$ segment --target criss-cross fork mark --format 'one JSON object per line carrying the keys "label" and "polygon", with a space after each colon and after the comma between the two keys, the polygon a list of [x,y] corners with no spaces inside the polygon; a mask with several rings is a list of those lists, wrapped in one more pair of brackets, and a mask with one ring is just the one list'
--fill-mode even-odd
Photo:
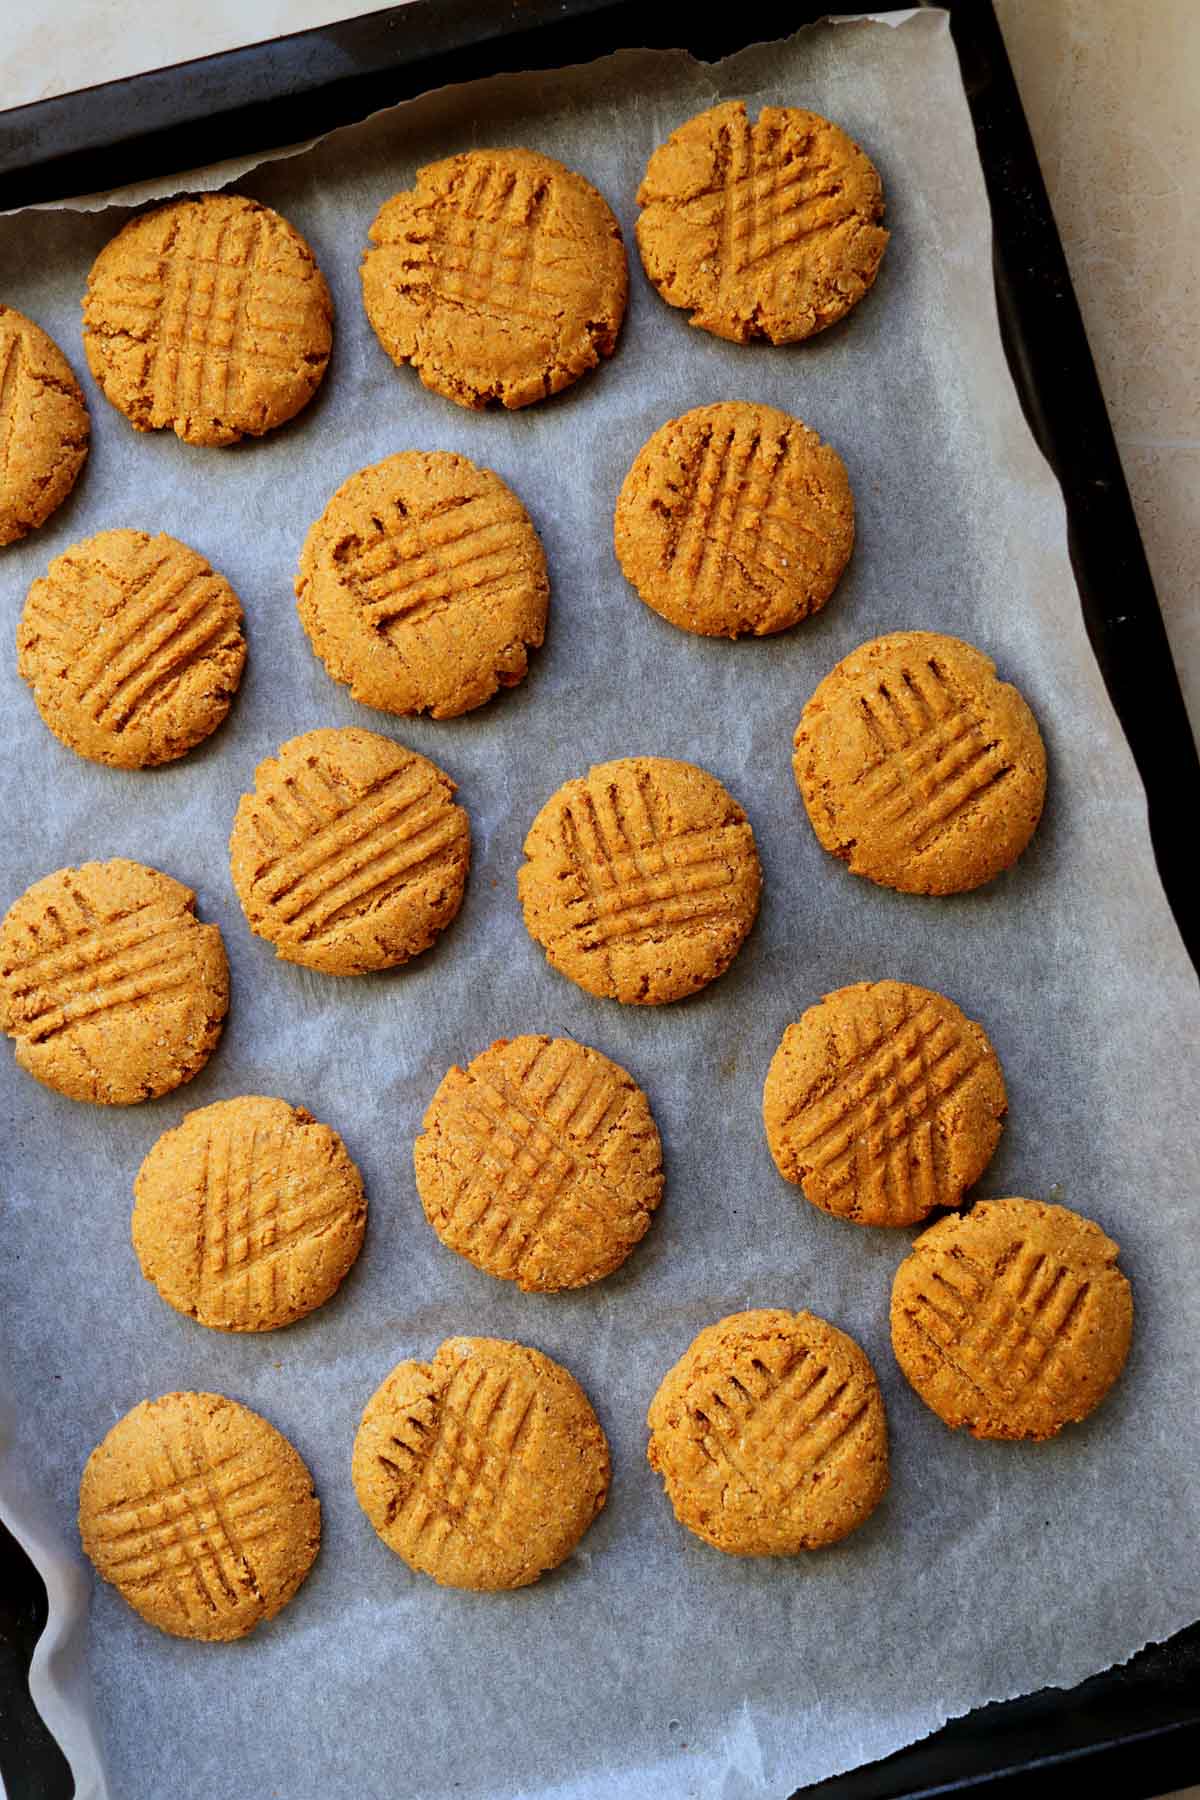
{"label": "criss-cross fork mark", "polygon": [[[144,271],[124,270],[117,302],[121,311],[147,315],[150,351],[144,387],[157,417],[168,418],[185,411],[208,411],[219,417],[230,404],[230,385],[257,371],[294,372],[296,359],[283,342],[275,349],[262,338],[290,340],[294,326],[285,306],[273,301],[258,277],[268,229],[260,215],[244,220],[234,215],[221,220],[210,252],[203,245],[204,215],[199,212],[186,218],[159,256],[147,256]],[[230,228],[246,227],[236,239],[233,257],[225,255]],[[247,329],[254,333],[254,343],[246,345]]]}
{"label": "criss-cross fork mark", "polygon": [[130,1593],[163,1582],[186,1617],[191,1618],[197,1604],[210,1615],[236,1606],[253,1586],[254,1573],[249,1551],[278,1534],[272,1511],[272,1471],[241,1474],[248,1452],[242,1448],[220,1458],[209,1458],[199,1443],[194,1426],[176,1439],[161,1424],[157,1430],[158,1465],[146,1490],[112,1502],[93,1516],[89,1530],[105,1576]]}
{"label": "criss-cross fork mark", "polygon": [[32,1001],[32,1010],[20,1009],[20,1034],[30,1042],[42,1042],[101,1013],[187,987],[194,973],[193,944],[194,917],[167,903],[152,903],[116,920],[101,922],[80,893],[70,892],[71,916],[64,921],[56,908],[49,909],[58,942],[18,962],[6,978],[10,993],[15,1001]]}
{"label": "criss-cross fork mark", "polygon": [[14,330],[9,336],[3,354],[3,365],[0,369],[0,479],[7,475],[18,416],[18,398],[24,359],[24,333]]}
{"label": "criss-cross fork mark", "polygon": [[[689,931],[697,925],[730,915],[731,903],[713,899],[736,883],[742,858],[742,827],[736,824],[696,828],[663,837],[655,821],[649,778],[643,775],[634,783],[632,797],[615,783],[608,789],[582,788],[577,802],[565,804],[561,815],[563,852],[579,883],[579,893],[563,902],[567,932],[587,935],[595,945],[608,949],[614,942],[644,933]],[[584,917],[569,916],[580,908]]]}
{"label": "criss-cross fork mark", "polygon": [[754,127],[744,115],[722,126],[718,146],[720,212],[717,221],[718,280],[722,286],[756,268],[762,272],[786,250],[803,239],[830,233],[852,215],[848,209],[834,217],[812,219],[807,209],[820,201],[838,198],[843,190],[839,180],[821,186],[823,176],[830,172],[803,155],[784,157],[781,129],[768,130],[762,123]]}
{"label": "criss-cross fork mark", "polygon": [[753,1491],[769,1490],[772,1500],[781,1505],[828,1467],[861,1430],[870,1408],[870,1394],[850,1377],[840,1377],[811,1353],[803,1350],[775,1371],[758,1359],[741,1359],[737,1371],[712,1385],[702,1404],[691,1401],[691,1410],[702,1430],[701,1446],[707,1455]]}
{"label": "criss-cross fork mark", "polygon": [[275,852],[255,876],[255,889],[288,926],[304,925],[304,936],[317,936],[351,911],[376,903],[406,886],[452,854],[462,837],[458,816],[431,791],[426,773],[417,761],[380,779],[352,800],[330,783],[315,764],[278,780],[257,794],[253,817],[260,841]]}
{"label": "criss-cross fork mark", "polygon": [[543,242],[547,232],[546,212],[550,185],[548,177],[529,177],[482,162],[475,166],[465,187],[439,196],[429,238],[409,238],[410,247],[425,250],[421,281],[405,284],[425,291],[430,298],[467,309],[502,325],[518,319],[547,332],[556,326],[553,298],[536,284]]}
{"label": "criss-cross fork mark", "polygon": [[959,1251],[921,1256],[917,1262],[925,1283],[911,1290],[906,1303],[909,1319],[933,1351],[987,1398],[1020,1396],[1030,1390],[1053,1397],[1073,1379],[1068,1357],[1090,1293],[1090,1282],[1032,1245],[1019,1244],[998,1276]]}
{"label": "criss-cross fork mark", "polygon": [[566,1054],[548,1092],[539,1090],[538,1071],[555,1047],[542,1045],[513,1084],[471,1073],[447,1110],[447,1124],[466,1134],[475,1157],[449,1201],[452,1234],[463,1243],[477,1242],[497,1214],[501,1222],[487,1240],[488,1255],[519,1272],[541,1243],[554,1236],[574,1236],[593,1221],[606,1228],[611,1218],[594,1197],[597,1187],[610,1198],[613,1212],[625,1209],[619,1190],[612,1188],[596,1164],[595,1147],[618,1122],[629,1104],[629,1096],[605,1070],[588,1067],[574,1091],[567,1087],[574,1065]]}
{"label": "criss-cross fork mark", "polygon": [[[182,563],[150,546],[140,561],[142,565],[124,585],[116,575],[64,558],[56,565],[40,610],[53,618],[59,638],[81,653],[73,682],[76,700],[94,720],[118,731],[128,728],[182,678],[187,668],[230,630],[232,621],[219,583],[210,571],[189,558]],[[121,604],[107,629],[82,641],[72,622],[73,600],[95,581],[100,572],[121,589]]]}
{"label": "criss-cross fork mark", "polygon": [[939,1172],[945,1156],[936,1127],[938,1115],[970,1081],[985,1055],[980,1046],[955,1028],[930,1002],[923,1002],[911,1014],[904,1002],[901,1017],[885,1027],[877,1012],[863,1042],[857,1017],[852,1021],[857,1050],[840,1069],[832,1086],[814,1101],[806,1103],[783,1121],[784,1140],[805,1168],[820,1177],[822,1196],[829,1197],[854,1184],[880,1216],[902,1217],[911,1211],[914,1181],[919,1187],[923,1212],[939,1204]]}
{"label": "criss-cross fork mark", "polygon": [[295,1169],[287,1158],[288,1136],[282,1129],[255,1121],[247,1128],[214,1127],[205,1139],[196,1192],[196,1304],[201,1316],[217,1308],[245,1322],[254,1316],[255,1302],[269,1315],[276,1310],[280,1263],[300,1245],[315,1238],[346,1213],[346,1203],[340,1196],[332,1205],[319,1188],[298,1187]]}
{"label": "criss-cross fork mark", "polygon": [[763,436],[757,430],[745,435],[739,445],[735,426],[719,430],[712,426],[704,432],[700,454],[689,457],[681,488],[668,494],[671,538],[664,557],[664,567],[695,592],[710,592],[719,583],[728,560],[777,586],[781,584],[781,572],[762,556],[762,547],[767,544],[785,558],[795,556],[795,539],[768,528],[773,524],[795,533],[798,521],[778,508],[791,448],[785,436],[776,441],[769,467],[761,453]]}
{"label": "criss-cross fork mark", "polygon": [[456,605],[487,600],[499,590],[513,585],[521,575],[521,554],[528,529],[525,513],[516,500],[490,494],[472,497],[453,510],[416,514],[410,509],[397,517],[395,528],[379,531],[365,518],[353,559],[343,561],[341,570],[360,597],[367,624],[388,634],[407,631]]}
{"label": "criss-cross fork mark", "polygon": [[998,744],[989,740],[980,721],[959,693],[951,687],[934,658],[903,671],[899,683],[878,682],[873,703],[864,696],[860,701],[864,721],[882,757],[858,779],[864,804],[882,829],[900,829],[913,850],[924,851],[953,819],[1012,772]]}
{"label": "criss-cross fork mark", "polygon": [[[410,1416],[401,1423],[407,1435],[391,1441],[403,1459],[400,1467],[392,1463],[389,1472],[415,1477],[392,1521],[392,1531],[403,1540],[406,1553],[437,1548],[452,1534],[461,1534],[472,1547],[509,1555],[505,1538],[519,1503],[516,1489],[522,1469],[522,1456],[537,1417],[536,1389],[515,1374],[473,1367],[470,1359],[459,1366],[442,1395],[433,1404],[433,1421]],[[428,1541],[431,1528],[436,1532],[436,1546]]]}

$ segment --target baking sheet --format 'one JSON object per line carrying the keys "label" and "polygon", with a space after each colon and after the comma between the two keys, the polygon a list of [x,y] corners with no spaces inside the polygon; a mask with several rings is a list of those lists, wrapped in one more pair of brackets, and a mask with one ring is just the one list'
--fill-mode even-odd
{"label": "baking sheet", "polygon": [[[210,452],[132,433],[87,380],[96,437],[76,497],[0,564],[0,600],[11,631],[29,584],[69,542],[108,525],[166,529],[201,548],[235,584],[247,608],[251,660],[230,720],[210,744],[168,770],[128,775],[82,763],[45,732],[8,656],[2,657],[4,904],[51,867],[125,854],[186,878],[226,934],[234,997],[225,1039],[200,1079],[159,1103],[105,1113],[55,1097],[0,1059],[6,1149],[0,1251],[0,1509],[51,1570],[52,1638],[37,1665],[37,1697],[70,1751],[82,1800],[258,1793],[451,1796],[776,1795],[895,1749],[981,1702],[1082,1678],[1200,1615],[1194,1496],[1200,1435],[1200,1302],[1188,1267],[1196,1226],[1197,989],[1151,864],[1141,792],[1079,620],[1059,494],[1023,423],[998,341],[982,180],[945,18],[925,12],[899,26],[819,27],[708,68],[677,54],[623,53],[583,70],[498,79],[425,97],[239,184],[292,219],[314,247],[339,309],[334,357],[320,397],[297,422],[257,444]],[[423,162],[478,143],[529,143],[584,171],[613,203],[632,249],[636,186],[650,149],[699,108],[733,97],[809,105],[843,122],[881,167],[894,235],[875,291],[850,319],[806,346],[737,348],[693,331],[648,289],[634,253],[629,318],[615,359],[563,397],[515,415],[462,413],[386,361],[361,311],[356,263],[376,206]],[[830,987],[887,975],[938,987],[986,1025],[1006,1068],[1010,1122],[978,1192],[1057,1198],[1094,1216],[1121,1241],[1139,1313],[1126,1376],[1094,1419],[1048,1446],[983,1445],[948,1433],[906,1387],[888,1348],[889,1279],[912,1234],[858,1230],[819,1214],[775,1174],[758,1120],[762,1077],[783,1026]],[[290,590],[305,529],[349,471],[407,447],[458,449],[511,481],[543,533],[554,583],[550,635],[525,684],[458,722],[396,721],[354,705],[309,653]],[[952,631],[981,645],[1030,699],[1047,739],[1052,783],[1045,823],[1017,868],[978,894],[934,902],[874,890],[818,850],[791,780],[790,732],[817,679],[860,640],[900,626]],[[562,1570],[512,1597],[448,1593],[406,1570],[373,1536],[349,1486],[349,1452],[360,1409],[387,1369],[459,1330],[524,1339],[566,1363],[591,1395],[614,1448],[610,1505]],[[648,1237],[621,1272],[589,1292],[522,1296],[445,1252],[422,1222],[410,1145],[439,1076],[501,1034],[572,1033],[626,1065],[648,1091],[666,1143],[668,1197]],[[866,1527],[839,1547],[791,1562],[727,1560],[680,1531],[644,1458],[644,1411],[661,1374],[706,1322],[747,1305],[809,1306],[857,1336],[876,1362],[894,1435],[892,1492]],[[521,924],[513,880],[527,823],[551,789],[595,760],[630,753],[682,756],[709,767],[747,805],[767,879],[761,920],[728,976],[689,1002],[653,1012],[594,1001],[549,970]],[[340,982],[283,965],[248,932],[230,886],[225,847],[234,806],[258,760],[298,730],[364,723],[435,757],[458,781],[476,836],[462,916],[430,954],[394,974]],[[152,1633],[83,1564],[72,1528],[78,1477],[89,1448],[132,1403],[174,1387],[220,1389],[267,1414],[309,1461],[324,1505],[325,1543],[312,1577],[279,1620],[233,1647],[186,1644]],[[630,459],[656,425],[690,405],[743,396],[796,411],[840,449],[856,489],[860,541],[826,613],[780,639],[728,645],[679,634],[635,600],[611,555],[611,506]],[[337,1126],[363,1170],[373,1211],[364,1255],[335,1301],[289,1331],[246,1340],[207,1332],[170,1311],[142,1280],[127,1239],[131,1179],[154,1138],[192,1107],[245,1091],[282,1094]],[[0,287],[62,342],[82,375],[77,306],[91,260],[124,213],[0,219]]]}

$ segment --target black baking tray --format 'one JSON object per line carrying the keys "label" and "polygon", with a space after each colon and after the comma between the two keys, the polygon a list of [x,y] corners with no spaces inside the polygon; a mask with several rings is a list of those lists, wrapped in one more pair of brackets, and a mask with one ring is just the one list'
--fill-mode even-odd
{"label": "black baking tray", "polygon": [[[746,0],[731,8],[626,0],[414,0],[411,4],[0,113],[0,210],[92,192],[302,140],[422,91],[495,73],[584,62],[622,46],[683,47],[711,61],[753,42],[781,36],[828,11],[828,6]],[[1200,969],[1200,914],[1192,871],[1192,833],[1179,831],[1178,818],[1200,817],[1200,766],[1158,604],[1061,244],[991,0],[946,0],[992,210],[995,284],[1004,345],[1028,421],[1064,492],[1072,561],[1091,644],[1144,782],[1151,835],[1164,888],[1193,962]],[[1056,1796],[1079,1791],[1137,1800],[1200,1780],[1200,1624],[1071,1690],[1051,1690],[981,1709],[889,1758],[804,1790],[806,1800],[912,1800],[935,1795]],[[29,1701],[28,1661],[47,1614],[43,1585],[18,1545],[0,1525],[0,1769],[11,1800],[68,1800],[74,1789],[64,1760]]]}

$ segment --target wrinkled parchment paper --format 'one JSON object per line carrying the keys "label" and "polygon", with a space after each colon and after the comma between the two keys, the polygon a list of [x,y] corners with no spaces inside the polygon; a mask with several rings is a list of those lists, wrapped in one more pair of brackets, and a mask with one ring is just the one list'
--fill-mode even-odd
{"label": "wrinkled parchment paper", "polygon": [[[234,997],[224,1041],[199,1080],[157,1104],[96,1110],[42,1091],[2,1056],[5,1169],[0,1245],[0,1505],[49,1573],[54,1613],[35,1688],[88,1800],[335,1795],[493,1800],[497,1796],[776,1795],[901,1746],[978,1703],[1084,1677],[1200,1615],[1195,1489],[1200,1439],[1200,1297],[1195,1280],[1198,993],[1154,873],[1139,785],[1083,633],[1058,492],[1023,424],[996,333],[984,189],[945,19],[926,14],[899,25],[820,27],[709,68],[676,54],[623,53],[584,70],[497,80],[432,95],[251,174],[241,185],[291,218],[313,245],[339,307],[334,358],[317,403],[262,443],[208,452],[132,432],[89,383],[96,439],[75,499],[0,564],[5,632],[52,554],[106,525],[164,528],[201,548],[234,582],[248,610],[251,661],[229,723],[200,751],[162,772],[123,774],[81,762],[49,736],[4,654],[3,904],[48,869],[91,857],[130,855],[188,880],[226,935]],[[426,161],[474,144],[529,143],[584,171],[614,203],[632,248],[636,184],[650,150],[692,112],[730,96],[810,106],[841,121],[880,165],[894,234],[876,290],[849,320],[806,346],[735,348],[693,330],[649,290],[634,255],[629,319],[614,361],[561,398],[512,416],[463,413],[387,362],[361,312],[356,263],[376,206]],[[1047,1446],[982,1445],[943,1429],[898,1375],[886,1332],[890,1278],[911,1234],[857,1229],[819,1214],[776,1176],[758,1120],[762,1078],[782,1028],[824,990],[884,975],[938,987],[987,1025],[1010,1085],[1010,1122],[978,1192],[1056,1197],[1096,1217],[1120,1240],[1139,1315],[1126,1376],[1094,1419]],[[355,706],[310,654],[290,588],[305,529],[349,471],[403,447],[456,449],[499,471],[525,500],[544,538],[554,581],[550,637],[523,686],[458,722],[399,722]],[[1045,823],[1016,869],[974,896],[924,901],[874,889],[818,850],[788,766],[800,706],[832,663],[865,638],[900,626],[948,630],[980,644],[1030,699],[1047,739],[1052,780]],[[525,1339],[566,1363],[589,1391],[614,1447],[612,1500],[574,1557],[534,1588],[499,1598],[443,1591],[407,1570],[372,1534],[349,1485],[349,1452],[361,1407],[391,1365],[462,1330]],[[570,1033],[621,1061],[647,1089],[666,1142],[668,1199],[625,1269],[589,1292],[526,1297],[453,1257],[422,1222],[410,1145],[440,1074],[504,1033]],[[893,1438],[893,1488],[869,1525],[837,1548],[793,1561],[728,1560],[680,1530],[644,1458],[644,1411],[661,1375],[705,1323],[750,1305],[810,1306],[864,1342],[884,1384]],[[762,918],[729,975],[692,1001],[655,1011],[597,1002],[551,972],[522,927],[513,882],[525,828],[551,789],[593,761],[632,752],[692,758],[717,774],[748,807],[766,867]],[[230,886],[225,847],[235,803],[259,759],[296,731],[351,721],[390,733],[433,757],[457,778],[476,838],[464,912],[431,953],[392,975],[342,982],[285,966],[248,933]],[[242,1644],[213,1648],[159,1637],[89,1574],[73,1530],[78,1478],[90,1447],[138,1399],[178,1387],[222,1390],[267,1414],[309,1461],[324,1505],[325,1543],[312,1577],[280,1618]],[[755,398],[798,412],[844,454],[857,493],[860,538],[850,571],[824,614],[780,639],[729,645],[680,634],[636,601],[610,551],[611,506],[630,459],[660,421],[705,400]],[[339,1127],[366,1176],[372,1212],[365,1252],[337,1298],[299,1326],[255,1339],[213,1334],[175,1315],[142,1279],[128,1241],[131,1178],[156,1136],[193,1106],[245,1092],[285,1095]],[[0,220],[3,295],[51,330],[82,373],[77,306],[91,260],[124,213]]]}

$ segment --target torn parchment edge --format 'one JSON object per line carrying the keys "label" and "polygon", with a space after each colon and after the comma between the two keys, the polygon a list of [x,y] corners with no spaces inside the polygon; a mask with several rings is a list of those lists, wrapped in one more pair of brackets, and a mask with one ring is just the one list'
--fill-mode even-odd
{"label": "torn parchment edge", "polygon": [[[401,101],[315,137],[250,156],[232,158],[152,180],[57,201],[39,203],[0,214],[0,219],[20,216],[22,212],[63,210],[91,214],[114,208],[134,208],[185,194],[216,193],[262,166],[304,155],[341,130],[354,129],[408,104]],[[898,29],[920,13],[935,12],[948,21],[944,10],[909,6],[888,11],[826,15],[799,28],[806,31],[816,26],[873,23]],[[475,82],[447,85],[412,98],[424,98],[433,93],[448,95]],[[678,49],[658,53],[695,62],[688,51]],[[622,46],[628,50],[641,53],[645,47]],[[567,65],[572,70],[594,65]]]}

